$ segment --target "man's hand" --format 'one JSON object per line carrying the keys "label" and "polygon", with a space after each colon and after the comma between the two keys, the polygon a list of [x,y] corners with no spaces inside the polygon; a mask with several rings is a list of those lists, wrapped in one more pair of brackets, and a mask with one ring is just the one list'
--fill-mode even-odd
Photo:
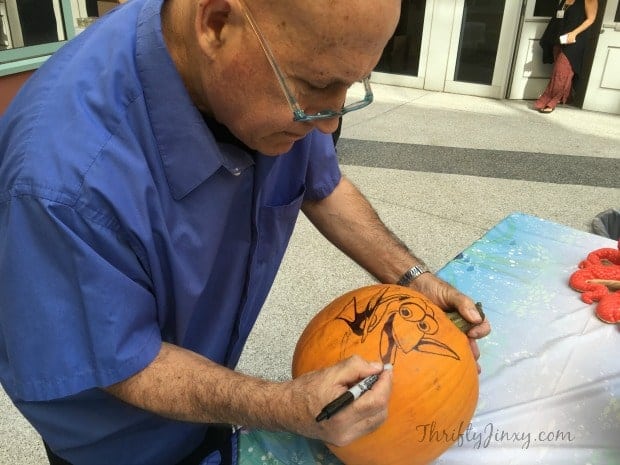
{"label": "man's hand", "polygon": [[[472,351],[476,360],[478,360],[480,353],[476,340],[485,337],[490,333],[491,329],[490,322],[486,319],[482,320],[473,300],[446,282],[431,273],[424,273],[411,283],[411,287],[425,295],[441,308],[445,310],[456,310],[466,320],[475,325],[467,333]],[[480,372],[480,365],[478,369]]]}
{"label": "man's hand", "polygon": [[[357,356],[353,356],[333,366],[305,374],[285,384],[290,402],[284,402],[282,406],[290,405],[296,414],[289,413],[291,424],[285,428],[304,436],[318,439],[339,446],[347,445],[356,439],[373,431],[381,425],[387,417],[387,409],[392,386],[392,370],[383,370],[383,364],[376,362],[368,362]],[[324,406],[335,399],[349,388],[366,377],[381,372],[378,380],[370,390],[327,420],[317,422],[316,418]]]}

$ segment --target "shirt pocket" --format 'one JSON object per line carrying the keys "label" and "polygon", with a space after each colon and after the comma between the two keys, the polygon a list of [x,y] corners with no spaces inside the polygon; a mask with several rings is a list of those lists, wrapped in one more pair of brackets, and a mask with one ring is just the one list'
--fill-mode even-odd
{"label": "shirt pocket", "polygon": [[291,201],[286,204],[280,205],[266,205],[261,208],[258,216],[257,227],[257,231],[256,258],[259,264],[269,263],[276,266],[276,271],[287,247],[294,229],[305,195],[305,186],[302,186],[297,195]]}

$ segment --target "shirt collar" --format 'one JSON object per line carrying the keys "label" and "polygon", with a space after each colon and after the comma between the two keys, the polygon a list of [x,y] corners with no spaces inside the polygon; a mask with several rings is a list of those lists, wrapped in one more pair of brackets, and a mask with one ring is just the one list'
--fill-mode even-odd
{"label": "shirt collar", "polygon": [[163,39],[160,13],[163,0],[147,0],[139,16],[137,28],[136,61],[153,132],[159,151],[172,195],[177,200],[185,196],[223,166],[234,174],[238,174],[253,163],[252,157],[241,150],[228,145],[220,146],[207,126],[201,114],[193,103],[169,54]]}

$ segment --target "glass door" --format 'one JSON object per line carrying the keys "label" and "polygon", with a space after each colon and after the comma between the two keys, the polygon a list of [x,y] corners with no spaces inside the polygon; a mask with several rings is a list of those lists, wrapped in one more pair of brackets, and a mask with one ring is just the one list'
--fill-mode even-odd
{"label": "glass door", "polygon": [[66,36],[62,23],[61,6],[59,0],[2,0],[3,25],[2,30],[2,50],[12,49],[65,40]]}
{"label": "glass door", "polygon": [[503,98],[508,87],[509,75],[521,11],[521,2],[514,0],[456,0],[451,42],[444,91],[488,97]]}
{"label": "glass door", "polygon": [[372,81],[431,90],[500,98],[505,97],[517,28],[519,23],[521,2],[516,0],[402,0],[402,13],[397,29],[373,75]]}
{"label": "glass door", "polygon": [[401,15],[395,33],[386,46],[384,53],[376,69],[378,71],[396,74],[402,74],[412,76],[418,76],[422,44],[424,17],[426,6],[426,0],[404,0],[401,5]]}
{"label": "glass door", "polygon": [[372,81],[385,84],[400,85],[419,88],[423,87],[427,59],[429,36],[429,27],[431,23],[434,0],[401,0],[401,15],[395,33],[388,43],[380,60],[372,75]]}

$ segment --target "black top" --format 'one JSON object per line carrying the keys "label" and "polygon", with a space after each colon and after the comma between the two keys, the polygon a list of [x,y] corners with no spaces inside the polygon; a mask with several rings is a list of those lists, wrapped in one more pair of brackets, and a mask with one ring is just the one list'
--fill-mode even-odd
{"label": "black top", "polygon": [[[575,29],[584,22],[586,18],[585,5],[585,0],[576,0],[572,5],[567,5],[565,11],[563,18],[552,17],[539,42],[543,50],[543,63],[553,63],[553,45],[560,45],[559,37]],[[588,39],[590,28],[578,35],[574,44],[565,44],[561,45],[563,52],[568,59],[575,75],[579,75],[581,71],[584,53]],[[561,10],[564,6],[565,0],[562,0],[558,7]]]}

